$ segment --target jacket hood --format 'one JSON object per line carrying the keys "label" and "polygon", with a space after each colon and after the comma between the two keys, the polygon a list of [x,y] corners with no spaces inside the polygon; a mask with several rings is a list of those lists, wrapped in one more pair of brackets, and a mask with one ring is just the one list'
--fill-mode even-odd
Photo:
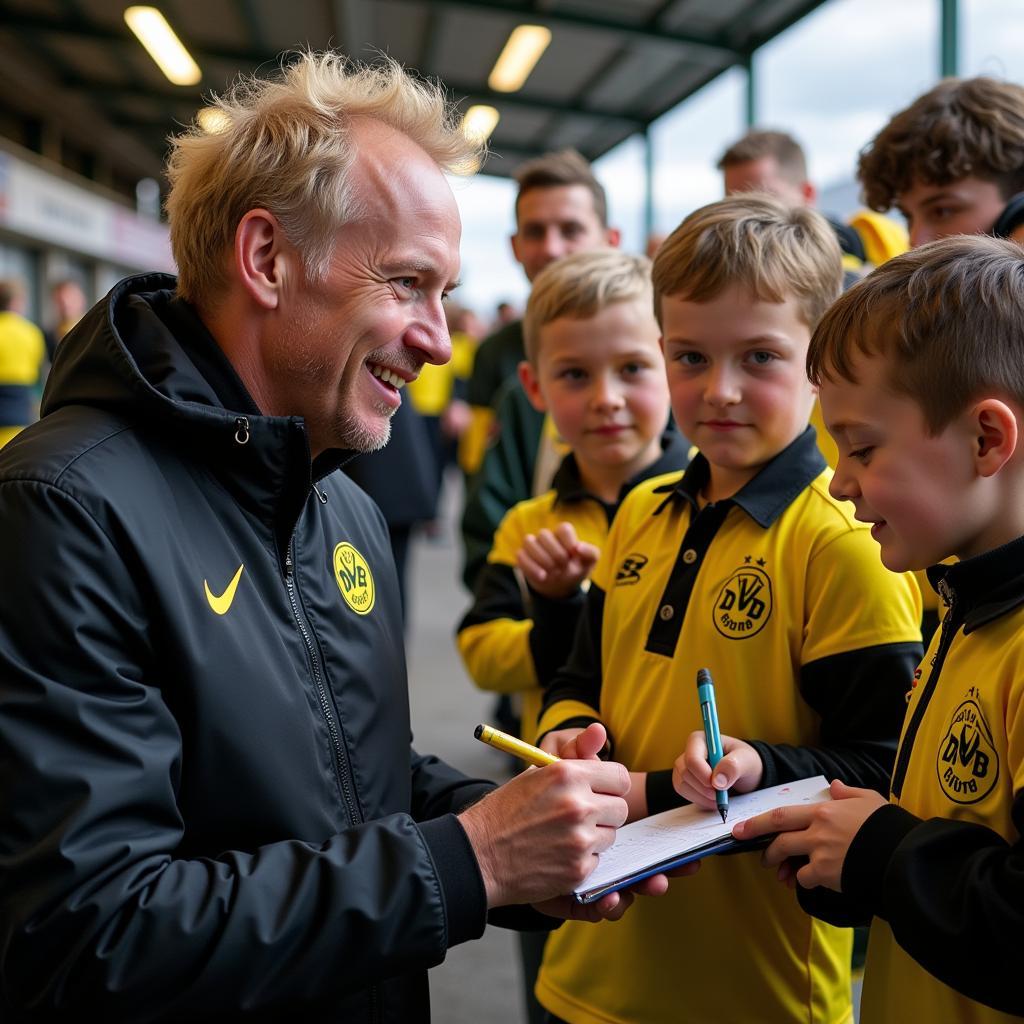
{"label": "jacket hood", "polygon": [[219,346],[191,309],[176,299],[174,276],[155,273],[123,279],[60,344],[43,395],[42,412],[44,418],[67,406],[82,405],[99,408],[136,427],[170,438],[175,446],[185,444],[196,458],[210,466],[243,503],[272,523],[282,550],[313,483],[340,466],[352,454],[341,450],[324,451],[312,464],[303,418],[262,415]]}
{"label": "jacket hood", "polygon": [[[176,281],[172,275],[149,274],[128,278],[118,283],[105,299],[95,306],[60,344],[44,393],[41,414],[46,415],[64,406],[78,404],[101,407],[113,413],[159,422],[180,421],[216,426],[233,417],[220,400],[215,389],[197,367],[188,339],[178,336],[170,324]],[[256,410],[249,399],[249,408],[237,411],[249,414]],[[226,369],[231,365],[222,357]]]}

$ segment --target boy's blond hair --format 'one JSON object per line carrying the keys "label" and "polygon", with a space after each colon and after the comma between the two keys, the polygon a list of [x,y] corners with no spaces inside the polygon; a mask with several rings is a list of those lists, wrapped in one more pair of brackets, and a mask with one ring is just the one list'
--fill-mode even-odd
{"label": "boy's blond hair", "polygon": [[881,213],[891,208],[916,181],[934,185],[947,185],[970,175],[997,184],[1004,199],[1024,189],[1024,86],[984,76],[968,79],[946,78],[894,116],[860,153],[858,174],[868,206]]}
{"label": "boy's blond hair", "polygon": [[652,293],[650,261],[642,256],[631,255],[614,250],[597,250],[571,254],[549,264],[535,279],[523,319],[523,336],[526,356],[531,365],[536,366],[541,345],[542,327],[558,318],[585,319],[593,317],[612,304],[637,301],[649,309]]}
{"label": "boy's blond hair", "polygon": [[929,430],[937,435],[974,400],[987,395],[1009,399],[1024,408],[1024,250],[1017,243],[985,236],[955,236],[919,247],[886,263],[841,297],[828,311],[813,334],[807,357],[808,375],[812,382],[841,379],[856,383],[852,360],[858,354],[884,357],[889,363],[888,382],[893,391],[910,396],[921,406]]}
{"label": "boy's blond hair", "polygon": [[742,193],[714,202],[690,214],[659,248],[653,267],[655,314],[661,324],[661,298],[669,296],[695,302],[711,301],[729,287],[737,284],[748,288],[759,301],[782,302],[791,297],[796,299],[802,320],[812,329],[840,292],[842,281],[842,255],[833,230],[823,216],[805,207],[792,207],[766,194]]}
{"label": "boy's blond hair", "polygon": [[280,221],[290,242],[301,252],[307,276],[318,281],[326,273],[339,227],[360,216],[360,200],[348,177],[356,155],[350,136],[354,117],[378,120],[418,143],[442,168],[456,172],[469,166],[481,148],[466,137],[440,85],[414,79],[389,57],[370,67],[337,54],[304,52],[274,80],[240,79],[225,95],[214,98],[210,107],[220,116],[198,124],[173,140],[167,174],[172,187],[166,203],[172,250],[178,269],[178,293],[192,302],[212,301],[224,283],[226,253],[230,252],[239,220],[252,208],[266,208]]}

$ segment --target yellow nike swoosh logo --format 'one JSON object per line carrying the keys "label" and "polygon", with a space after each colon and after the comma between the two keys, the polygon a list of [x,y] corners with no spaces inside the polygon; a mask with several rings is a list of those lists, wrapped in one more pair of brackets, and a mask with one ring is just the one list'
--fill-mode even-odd
{"label": "yellow nike swoosh logo", "polygon": [[225,615],[232,605],[240,578],[244,569],[244,563],[238,569],[233,578],[220,596],[214,595],[210,589],[208,582],[204,578],[204,587],[207,600],[212,610],[219,615]]}

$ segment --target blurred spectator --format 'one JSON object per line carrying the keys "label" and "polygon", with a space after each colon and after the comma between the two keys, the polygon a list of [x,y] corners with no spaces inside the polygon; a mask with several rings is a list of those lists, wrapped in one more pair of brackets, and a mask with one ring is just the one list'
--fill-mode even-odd
{"label": "blurred spectator", "polygon": [[500,301],[496,307],[496,312],[495,321],[492,330],[495,331],[508,324],[518,321],[521,317],[520,311],[511,303],[507,301]]}
{"label": "blurred spectator", "polygon": [[[793,205],[815,207],[818,190],[809,179],[805,154],[799,143],[788,133],[775,130],[752,130],[728,148],[717,163],[723,173],[725,195],[746,191],[764,191]],[[848,285],[858,279],[865,271],[908,249],[909,241],[905,230],[894,221],[870,210],[861,210],[847,224],[827,216],[842,248]]]}
{"label": "blurred spectator", "polygon": [[62,279],[51,288],[50,297],[55,316],[53,328],[44,334],[48,358],[52,362],[58,344],[80,320],[88,308],[88,302],[85,294],[78,282],[72,279]]}
{"label": "blurred spectator", "polygon": [[21,283],[13,280],[0,280],[0,448],[37,417],[35,387],[39,381],[46,356],[46,347],[42,331],[23,315],[25,308],[25,292]]}

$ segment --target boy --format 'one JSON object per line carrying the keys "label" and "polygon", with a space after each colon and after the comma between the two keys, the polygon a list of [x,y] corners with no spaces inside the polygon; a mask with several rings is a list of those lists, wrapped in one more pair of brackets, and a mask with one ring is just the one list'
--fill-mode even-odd
{"label": "boy", "polygon": [[[653,306],[649,261],[608,249],[567,255],[538,273],[523,322],[525,360],[519,364],[519,378],[533,408],[549,416],[569,450],[546,493],[514,505],[499,524],[487,562],[478,576],[474,603],[458,627],[457,644],[469,674],[480,688],[506,694],[521,693],[521,732],[533,740],[544,687],[567,657],[583,597],[581,586],[592,569],[619,502],[636,482],[686,465],[686,444],[676,431],[666,431],[669,399]],[[546,933],[520,933],[529,1020],[544,1019],[532,994]]]}
{"label": "boy", "polygon": [[[819,383],[826,420],[841,450],[832,493],[853,503],[857,518],[870,523],[884,564],[897,571],[924,566],[947,607],[945,619],[913,681],[888,802],[876,794],[834,783],[833,802],[812,815],[793,807],[735,828],[741,838],[783,830],[765,855],[785,881],[794,877],[788,857],[809,857],[795,877],[802,886],[828,886],[800,893],[809,909],[846,920],[873,918],[860,1017],[865,1022],[918,1020],[993,1022],[1024,1014],[1020,969],[1024,959],[1024,675],[1024,352],[1020,327],[1024,311],[1024,254],[1016,244],[982,237],[941,240],[890,262],[834,306],[816,331],[808,359],[809,375]],[[962,560],[953,565],[935,565],[950,554]]]}
{"label": "boy", "polygon": [[[574,254],[548,266],[536,279],[523,322],[526,359],[518,366],[522,386],[536,410],[548,413],[570,449],[546,494],[516,504],[504,517],[477,586],[474,603],[458,628],[457,644],[471,678],[484,690],[522,694],[522,734],[531,741],[535,734],[543,686],[567,657],[583,595],[580,585],[592,569],[614,513],[625,494],[636,482],[686,465],[686,444],[676,431],[666,431],[670,402],[653,307],[649,260],[609,250]],[[525,601],[520,574],[530,589]]]}
{"label": "boy", "polygon": [[[970,79],[945,79],[894,116],[862,152],[857,173],[868,205],[881,213],[895,207],[906,217],[912,247],[955,234],[991,233],[1020,241],[1024,239],[1024,86],[984,76]],[[924,613],[922,625],[926,644],[939,626],[939,600],[922,572],[917,577],[922,590]]]}
{"label": "boy", "polygon": [[[623,502],[595,570],[570,661],[553,683],[539,726],[545,748],[571,757],[578,728],[598,719],[608,727],[616,759],[646,779],[635,779],[628,798],[632,818],[676,803],[669,771],[689,732],[701,729],[695,673],[707,666],[714,677],[730,772],[742,769],[732,788],[742,792],[820,773],[880,789],[886,784],[909,683],[920,655],[919,596],[911,578],[893,575],[877,563],[868,530],[827,493],[830,476],[806,421],[815,396],[803,369],[810,331],[839,292],[842,266],[834,234],[819,214],[746,193],[711,204],[688,217],[659,250],[653,273],[673,411],[679,427],[701,450],[685,472],[642,484]],[[763,875],[756,856],[732,856],[705,861],[695,881],[675,884],[659,908],[639,907],[632,926],[597,929],[592,937],[570,926],[551,936],[537,988],[540,1001],[561,1019],[579,1022],[771,1021],[839,1023],[850,1019],[850,934],[809,918]],[[748,745],[732,736],[760,737]]]}
{"label": "boy", "polygon": [[1020,240],[1024,234],[1024,101],[1024,86],[987,77],[968,79],[947,78],[894,116],[861,153],[858,174],[868,206],[881,213],[896,206],[906,217],[912,247],[953,234],[991,233]]}

